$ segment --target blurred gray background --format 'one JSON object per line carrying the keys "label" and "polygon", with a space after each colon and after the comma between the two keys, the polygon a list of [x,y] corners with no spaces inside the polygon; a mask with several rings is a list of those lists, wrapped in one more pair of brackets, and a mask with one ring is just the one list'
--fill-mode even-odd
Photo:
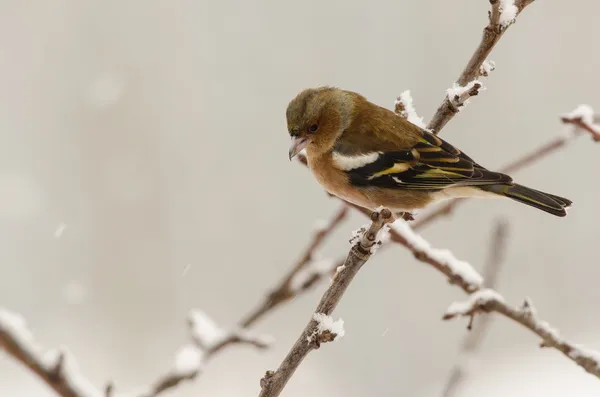
{"label": "blurred gray background", "polygon": [[[391,108],[396,96],[410,87],[419,114],[429,119],[479,42],[489,4],[483,0],[358,1],[54,0],[0,1],[0,305],[24,315],[44,347],[68,346],[97,387],[112,379],[120,392],[150,383],[169,368],[175,351],[186,339],[185,316],[190,308],[202,308],[222,325],[233,324],[258,303],[298,257],[309,241],[316,219],[326,219],[339,203],[327,197],[304,167],[288,161],[285,109],[290,99],[303,88],[327,84],[361,92],[371,100]],[[510,221],[510,241],[498,289],[515,305],[530,295],[541,315],[571,339],[600,350],[598,238],[600,148],[584,136],[573,145],[514,175],[520,182],[574,199],[575,206],[563,220],[509,201],[474,201],[423,231],[434,246],[446,248],[480,268],[485,261],[493,220],[503,217]],[[356,279],[334,315],[345,320],[346,337],[310,355],[284,391],[285,396],[438,396],[458,352],[467,322],[441,322],[444,309],[463,294],[401,248],[393,247],[374,258]],[[498,68],[485,82],[487,89],[444,129],[443,136],[490,168],[499,167],[561,132],[558,116],[585,102],[600,109],[597,44],[600,3],[590,0],[563,2],[538,0],[519,17],[492,54]],[[531,332],[497,317],[461,396],[598,396],[600,383],[555,351],[541,350]],[[310,316],[325,287],[321,285],[259,322],[257,330],[274,335],[278,343],[267,352],[236,346],[215,358],[196,382],[180,386],[170,396],[257,396],[263,371],[276,368]],[[0,394],[8,396],[52,396],[46,386],[4,355],[0,359]],[[347,253],[349,233],[366,221],[355,213],[328,242],[320,255],[334,258]]]}

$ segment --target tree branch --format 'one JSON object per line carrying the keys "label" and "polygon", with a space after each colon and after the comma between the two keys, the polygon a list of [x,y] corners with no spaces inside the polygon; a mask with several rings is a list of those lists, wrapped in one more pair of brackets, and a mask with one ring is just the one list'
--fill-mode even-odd
{"label": "tree branch", "polygon": [[552,347],[561,352],[568,358],[582,367],[588,372],[600,378],[600,353],[592,351],[571,343],[562,338],[558,332],[547,323],[537,318],[531,302],[527,300],[520,308],[514,308],[505,303],[504,298],[493,289],[482,289],[483,280],[468,263],[459,260],[449,251],[432,248],[428,242],[414,232],[406,222],[401,219],[392,224],[392,228],[403,242],[404,246],[409,249],[418,260],[431,265],[446,276],[449,282],[458,286],[470,296],[466,302],[455,302],[448,309],[443,318],[447,320],[459,316],[467,316],[471,318],[479,313],[496,312],[524,326],[539,336],[544,347]]}
{"label": "tree branch", "polygon": [[327,327],[323,327],[322,316],[328,316],[332,313],[350,284],[362,266],[370,257],[379,243],[378,234],[386,224],[393,220],[391,212],[385,208],[372,214],[370,227],[359,230],[357,241],[352,247],[344,263],[338,270],[329,287],[321,299],[313,315],[298,339],[277,370],[267,372],[261,382],[261,388],[260,397],[274,397],[278,396],[303,360],[311,351],[319,348],[321,343],[334,340],[339,334]]}
{"label": "tree branch", "polygon": [[[0,308],[0,348],[4,349],[7,353],[28,368],[62,397],[95,397],[103,395],[108,397],[114,395],[115,386],[112,382],[108,383],[102,394],[79,370],[74,357],[66,350],[56,350],[44,351],[38,344],[21,316]],[[133,397],[155,397],[185,381],[196,378],[209,358],[227,344],[248,344],[262,349],[268,347],[272,340],[268,337],[256,335],[244,329],[222,330],[203,312],[195,310],[190,313],[188,321],[192,343],[182,346],[177,353],[171,370],[143,391],[126,394]]]}
{"label": "tree branch", "polygon": [[[316,252],[324,242],[327,237],[336,229],[347,216],[348,212],[348,206],[343,202],[338,209],[327,223],[319,226],[313,235],[311,242],[302,254],[298,261],[278,285],[272,291],[267,297],[264,302],[246,316],[239,324],[243,327],[248,327],[252,325],[264,315],[268,312],[285,302],[290,300],[299,294],[309,289],[324,276],[332,273],[341,263],[335,263],[319,261],[315,261]],[[302,271],[308,269],[308,271]]]}
{"label": "tree branch", "polygon": [[[482,85],[476,80],[483,75],[487,75],[490,69],[484,63],[495,46],[509,26],[513,23],[518,15],[522,12],[525,7],[533,2],[533,0],[528,0],[516,1],[514,5],[514,9],[502,9],[505,2],[498,0],[490,0],[491,6],[491,10],[489,14],[489,23],[484,29],[480,43],[457,80],[454,88],[449,91],[428,125],[427,128],[437,134],[444,127],[466,102],[470,97],[478,93],[478,89]],[[476,89],[475,85],[480,85]]]}

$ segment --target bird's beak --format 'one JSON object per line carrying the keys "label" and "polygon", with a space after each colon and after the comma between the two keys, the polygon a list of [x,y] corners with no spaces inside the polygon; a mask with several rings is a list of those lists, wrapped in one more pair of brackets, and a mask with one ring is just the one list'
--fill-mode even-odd
{"label": "bird's beak", "polygon": [[309,138],[307,137],[292,137],[291,145],[289,151],[289,159],[291,160],[302,150],[306,147],[309,142]]}

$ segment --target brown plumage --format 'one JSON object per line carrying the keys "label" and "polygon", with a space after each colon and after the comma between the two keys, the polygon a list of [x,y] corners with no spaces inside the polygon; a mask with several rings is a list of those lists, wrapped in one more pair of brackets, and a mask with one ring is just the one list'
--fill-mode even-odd
{"label": "brown plumage", "polygon": [[507,197],[558,216],[566,216],[566,210],[571,204],[570,200],[531,189],[514,183],[508,175],[487,170],[452,145],[402,118],[391,111],[371,103],[360,94],[331,87],[321,87],[302,91],[289,103],[286,114],[289,133],[293,141],[289,153],[290,159],[305,147],[309,166],[318,182],[329,192],[347,201],[371,210],[381,206],[397,211],[409,211],[422,208],[435,201],[455,197]]}

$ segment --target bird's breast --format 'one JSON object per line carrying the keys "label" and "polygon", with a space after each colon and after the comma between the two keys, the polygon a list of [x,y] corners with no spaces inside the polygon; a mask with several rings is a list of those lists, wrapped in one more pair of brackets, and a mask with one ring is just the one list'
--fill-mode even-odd
{"label": "bird's breast", "polygon": [[328,153],[316,156],[311,156],[310,151],[307,151],[308,164],[315,178],[329,193],[339,197],[351,203],[367,208],[371,208],[372,204],[366,195],[360,190],[350,184],[348,176],[345,172],[337,167],[331,153]]}

